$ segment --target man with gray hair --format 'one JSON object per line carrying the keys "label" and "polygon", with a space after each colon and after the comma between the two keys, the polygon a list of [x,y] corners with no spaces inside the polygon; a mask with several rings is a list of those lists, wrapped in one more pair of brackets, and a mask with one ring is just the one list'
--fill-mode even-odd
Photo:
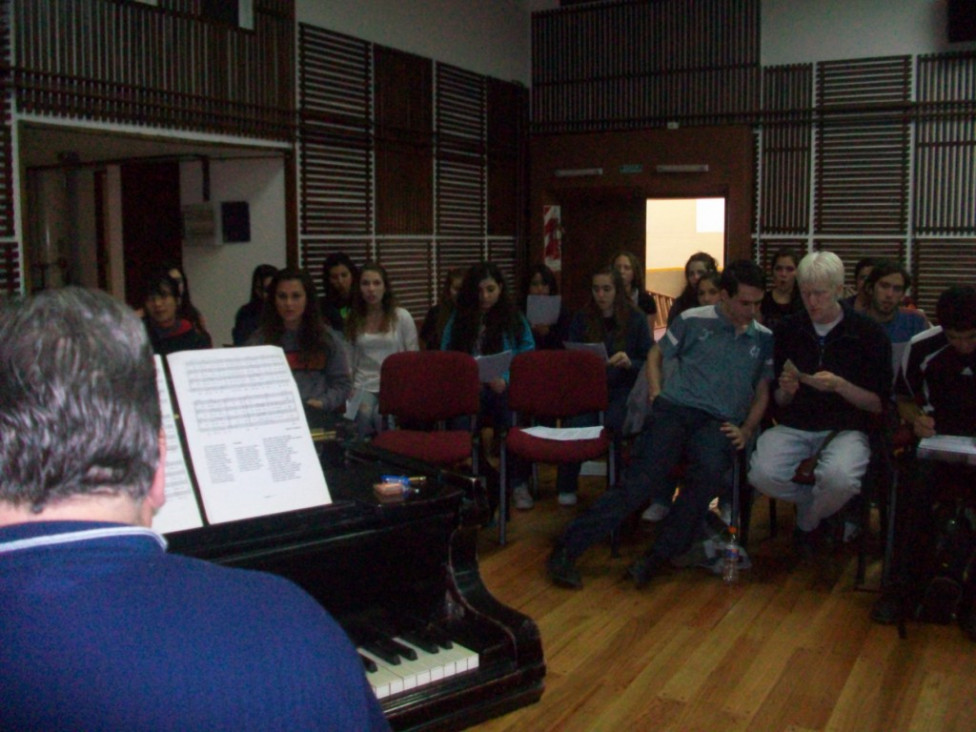
{"label": "man with gray hair", "polygon": [[[836,513],[860,491],[861,481],[870,460],[869,434],[889,400],[892,381],[891,344],[879,324],[840,302],[844,274],[842,261],[832,252],[816,252],[806,255],[798,265],[797,280],[805,310],[783,319],[774,329],[774,373],[778,375],[774,395],[778,424],[761,435],[750,464],[749,479],[754,487],[768,496],[797,504],[796,547],[802,557],[812,554],[820,537],[821,522]],[[794,481],[799,463],[819,453],[812,484]]]}
{"label": "man with gray hair", "polygon": [[154,512],[164,504],[163,444],[154,362],[145,329],[132,311],[103,293],[68,287],[0,304],[0,695],[0,728],[7,730],[68,729],[388,729],[359,660],[344,632],[314,599],[283,578],[221,566],[165,553],[166,539],[149,529]]}

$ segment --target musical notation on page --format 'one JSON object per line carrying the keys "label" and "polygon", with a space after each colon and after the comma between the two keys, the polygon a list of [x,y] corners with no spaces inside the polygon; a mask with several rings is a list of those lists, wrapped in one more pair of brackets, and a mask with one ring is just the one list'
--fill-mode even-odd
{"label": "musical notation on page", "polygon": [[188,445],[190,458],[209,523],[218,523],[329,504],[331,499],[312,441],[301,400],[283,351],[274,345],[255,347],[177,352],[166,357]]}

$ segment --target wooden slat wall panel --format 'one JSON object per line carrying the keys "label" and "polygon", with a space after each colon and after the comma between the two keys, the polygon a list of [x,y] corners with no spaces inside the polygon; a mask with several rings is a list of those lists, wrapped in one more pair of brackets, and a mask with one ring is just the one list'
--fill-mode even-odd
{"label": "wooden slat wall panel", "polygon": [[370,47],[366,42],[303,25],[299,29],[300,38],[299,51],[300,64],[299,87],[301,169],[300,174],[300,234],[305,235],[333,234],[338,235],[372,234],[373,229],[373,137],[371,133],[372,101]]}
{"label": "wooden slat wall panel", "polygon": [[816,240],[813,247],[815,251],[830,251],[838,255],[842,260],[845,266],[845,282],[854,283],[854,269],[857,261],[865,257],[887,258],[907,264],[905,241],[894,240],[886,241],[844,240],[831,239],[829,240]]}
{"label": "wooden slat wall panel", "polygon": [[484,77],[444,64],[436,64],[436,111],[437,153],[436,178],[436,231],[439,235],[456,236],[483,236],[485,232],[485,138],[486,94]]}
{"label": "wooden slat wall panel", "polygon": [[484,240],[471,239],[467,240],[450,238],[439,240],[436,247],[435,259],[437,276],[434,289],[438,289],[445,275],[450,269],[458,267],[466,268],[485,259],[487,254],[487,248]]}
{"label": "wooden slat wall panel", "polygon": [[474,264],[492,254],[510,270],[516,260],[515,246],[522,229],[524,178],[528,99],[525,88],[304,24],[299,27],[299,179],[301,187],[300,259],[319,280],[323,261],[330,252],[345,251],[357,262],[377,258],[390,272],[396,295],[415,317],[422,317],[436,298],[442,277],[450,268]]}
{"label": "wooden slat wall panel", "polygon": [[422,319],[436,296],[438,283],[431,275],[432,268],[433,244],[431,240],[422,241],[414,239],[399,240],[392,238],[377,241],[377,260],[383,264],[389,274],[395,295],[401,307],[406,308],[416,320]]}
{"label": "wooden slat wall panel", "polygon": [[577,7],[533,14],[533,131],[548,132],[623,129],[662,125],[671,119],[686,124],[706,124],[733,120],[739,115],[757,108],[759,100],[759,0],[644,0]]}
{"label": "wooden slat wall panel", "polygon": [[[822,234],[843,234],[864,233],[905,235],[907,231],[907,200],[909,169],[909,125],[907,119],[891,119],[887,106],[907,103],[909,99],[911,67],[910,56],[892,58],[820,63],[817,67],[817,106],[822,118],[817,127],[815,231]],[[876,105],[886,105],[885,112],[872,113]],[[858,117],[851,120],[848,110],[857,110]]]}
{"label": "wooden slat wall panel", "polygon": [[[976,116],[976,56],[971,55],[923,56],[918,63],[917,99],[920,104],[932,107],[934,111],[931,119],[922,118],[917,124],[916,145],[914,226],[917,235],[952,234],[972,234],[976,229]],[[952,103],[953,114],[939,113]]]}
{"label": "wooden slat wall panel", "polygon": [[915,242],[913,262],[913,291],[920,307],[924,309],[930,317],[934,317],[936,302],[940,293],[950,286],[959,285],[973,285],[976,281],[976,238],[971,237],[960,241],[932,240],[921,239]]}
{"label": "wooden slat wall panel", "polygon": [[276,1],[254,3],[255,32],[201,20],[197,7],[161,3],[159,7],[109,0],[11,0],[16,36],[13,80],[21,112],[115,123],[140,124],[290,141],[294,130],[293,4]]}
{"label": "wooden slat wall panel", "polygon": [[[2,96],[0,96],[0,146],[0,237],[15,237],[13,171],[12,124],[12,96],[10,87],[11,75],[8,65],[0,62],[0,83],[2,83]],[[0,291],[12,291],[19,286],[19,265],[16,261],[16,245],[9,252],[5,252],[2,256],[14,256],[7,262],[17,265],[13,267],[4,266],[4,274],[0,276]],[[0,12],[4,13],[0,19],[0,60],[9,59],[11,35],[9,24],[9,2],[2,2],[0,6]]]}
{"label": "wooden slat wall panel", "polygon": [[433,177],[432,62],[428,59],[374,45],[374,75],[376,175],[376,231],[378,235],[429,234],[433,229]]}
{"label": "wooden slat wall panel", "polygon": [[803,111],[811,107],[813,91],[813,65],[797,65],[767,68],[763,73],[763,105],[765,110],[777,112],[762,129],[762,142],[761,177],[762,183],[760,217],[762,234],[805,233],[809,227],[809,203],[811,148],[810,128]]}

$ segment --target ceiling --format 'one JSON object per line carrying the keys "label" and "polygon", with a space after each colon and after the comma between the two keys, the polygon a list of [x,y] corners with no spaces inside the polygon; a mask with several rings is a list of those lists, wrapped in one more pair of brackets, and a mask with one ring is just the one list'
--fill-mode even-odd
{"label": "ceiling", "polygon": [[20,162],[26,168],[99,163],[120,162],[137,158],[182,157],[205,156],[215,160],[247,157],[256,158],[282,154],[282,148],[233,146],[206,142],[182,140],[144,135],[28,123],[22,123],[19,132]]}

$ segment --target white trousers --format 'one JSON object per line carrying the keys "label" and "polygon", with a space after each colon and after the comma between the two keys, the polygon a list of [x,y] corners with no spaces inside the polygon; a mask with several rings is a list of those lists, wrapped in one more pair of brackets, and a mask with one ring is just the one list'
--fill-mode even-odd
{"label": "white trousers", "polygon": [[870,459],[868,435],[860,431],[848,430],[839,432],[824,450],[815,469],[815,485],[804,485],[793,482],[792,478],[800,462],[816,453],[829,431],[805,431],[779,425],[762,433],[752,456],[748,477],[750,483],[759,491],[775,499],[791,502],[797,504],[797,527],[804,531],[814,531],[821,521],[839,511],[852,497],[860,492],[861,483]]}

